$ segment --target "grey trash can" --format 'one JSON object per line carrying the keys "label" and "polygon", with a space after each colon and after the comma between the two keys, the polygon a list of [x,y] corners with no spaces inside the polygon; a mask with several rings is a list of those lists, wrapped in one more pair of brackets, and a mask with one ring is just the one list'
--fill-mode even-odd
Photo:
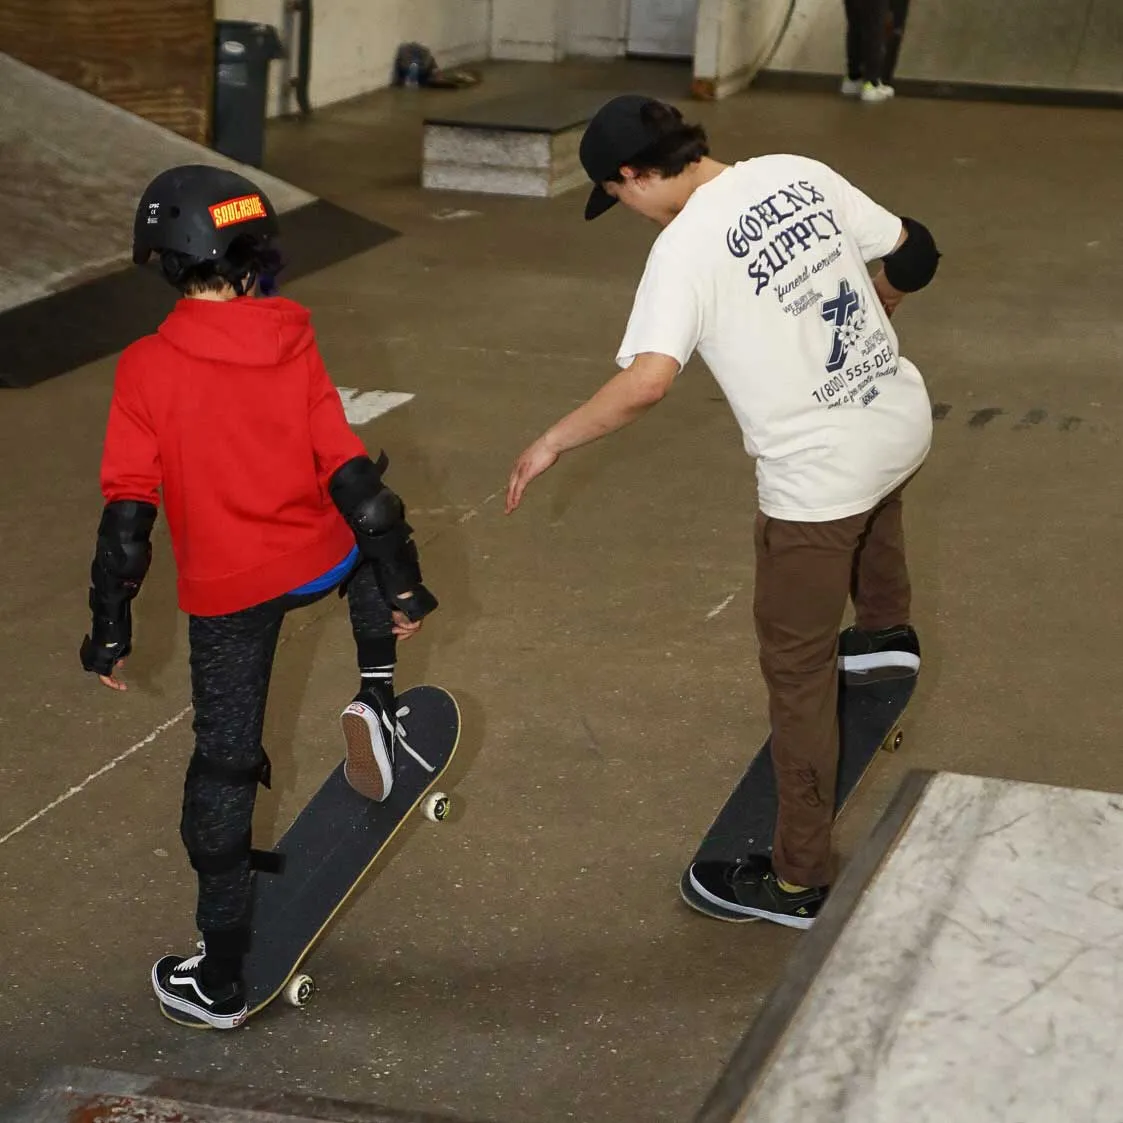
{"label": "grey trash can", "polygon": [[216,20],[216,63],[213,134],[213,148],[222,154],[252,166],[260,167],[263,161],[267,98],[270,61],[284,57],[285,52],[276,29],[269,25],[245,21]]}

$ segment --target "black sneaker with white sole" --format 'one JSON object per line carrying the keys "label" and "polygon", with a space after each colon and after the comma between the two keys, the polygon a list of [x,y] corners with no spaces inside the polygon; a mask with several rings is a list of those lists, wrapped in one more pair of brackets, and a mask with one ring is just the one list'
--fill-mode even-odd
{"label": "black sneaker with white sole", "polygon": [[392,691],[365,688],[341,714],[341,726],[346,743],[345,777],[352,788],[367,798],[380,802],[389,797],[393,784],[396,741],[400,731]]}
{"label": "black sneaker with white sole", "polygon": [[243,985],[237,981],[217,986],[209,986],[204,982],[202,966],[206,953],[186,958],[171,955],[163,957],[154,964],[151,974],[153,988],[159,1000],[170,1009],[191,1015],[217,1029],[233,1029],[242,1024],[248,1015]]}
{"label": "black sneaker with white sole", "polygon": [[704,900],[740,919],[747,917],[768,920],[781,925],[801,929],[810,928],[827,896],[826,888],[807,888],[794,893],[783,890],[770,866],[752,862],[703,861],[692,864],[689,874],[691,886]]}
{"label": "black sneaker with white sole", "polygon": [[838,668],[845,674],[847,682],[857,683],[915,676],[920,669],[920,646],[916,632],[911,626],[904,625],[875,631],[863,631],[855,627],[846,628],[839,636]]}

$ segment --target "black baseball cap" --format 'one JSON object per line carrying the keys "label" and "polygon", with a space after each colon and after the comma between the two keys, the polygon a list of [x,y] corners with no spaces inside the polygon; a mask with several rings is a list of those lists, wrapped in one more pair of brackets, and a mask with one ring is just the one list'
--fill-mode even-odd
{"label": "black baseball cap", "polygon": [[664,114],[644,114],[646,107],[662,108],[662,103],[642,95],[628,94],[616,97],[604,104],[592,118],[581,140],[579,153],[582,165],[589,178],[595,185],[588,199],[585,210],[585,220],[592,220],[611,208],[618,201],[603,189],[602,182],[616,176],[620,168],[663,137],[666,126],[657,123]]}

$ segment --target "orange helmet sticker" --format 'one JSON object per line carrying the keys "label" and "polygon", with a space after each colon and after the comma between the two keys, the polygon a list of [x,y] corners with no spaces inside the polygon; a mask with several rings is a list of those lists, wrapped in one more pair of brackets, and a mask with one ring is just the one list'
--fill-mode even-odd
{"label": "orange helmet sticker", "polygon": [[213,205],[208,208],[216,229],[239,223],[267,217],[267,213],[261,196],[255,193],[227,200]]}

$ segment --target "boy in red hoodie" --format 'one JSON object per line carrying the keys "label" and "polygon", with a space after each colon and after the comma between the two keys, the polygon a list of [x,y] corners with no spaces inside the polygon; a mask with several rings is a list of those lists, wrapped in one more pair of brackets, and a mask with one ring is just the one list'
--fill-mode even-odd
{"label": "boy in red hoodie", "polygon": [[249,946],[252,897],[251,826],[257,783],[269,784],[269,762],[260,739],[279,628],[287,611],[346,590],[362,685],[341,719],[347,744],[346,776],[357,790],[378,801],[389,795],[398,727],[393,686],[397,639],[411,637],[438,603],[422,582],[418,556],[401,500],[382,481],[388,459],[372,460],[346,421],[340,398],[325,370],[306,309],[282,297],[254,298],[255,289],[271,293],[281,258],[271,244],[279,229],[275,209],[257,186],[227,169],[187,165],[164,172],[147,186],[134,225],[134,262],[158,253],[164,277],[184,295],[156,333],[126,348],[118,364],[101,468],[103,508],[91,576],[92,629],[81,646],[82,666],[110,688],[125,690],[116,672],[131,649],[131,606],[151,561],[150,534],[162,494],[177,566],[179,606],[188,615],[195,743],[185,782],[181,836],[199,883],[196,922],[203,936],[203,955],[162,957],[152,968],[152,986],[163,1004],[220,1028],[234,1028],[247,1016],[241,967]]}

